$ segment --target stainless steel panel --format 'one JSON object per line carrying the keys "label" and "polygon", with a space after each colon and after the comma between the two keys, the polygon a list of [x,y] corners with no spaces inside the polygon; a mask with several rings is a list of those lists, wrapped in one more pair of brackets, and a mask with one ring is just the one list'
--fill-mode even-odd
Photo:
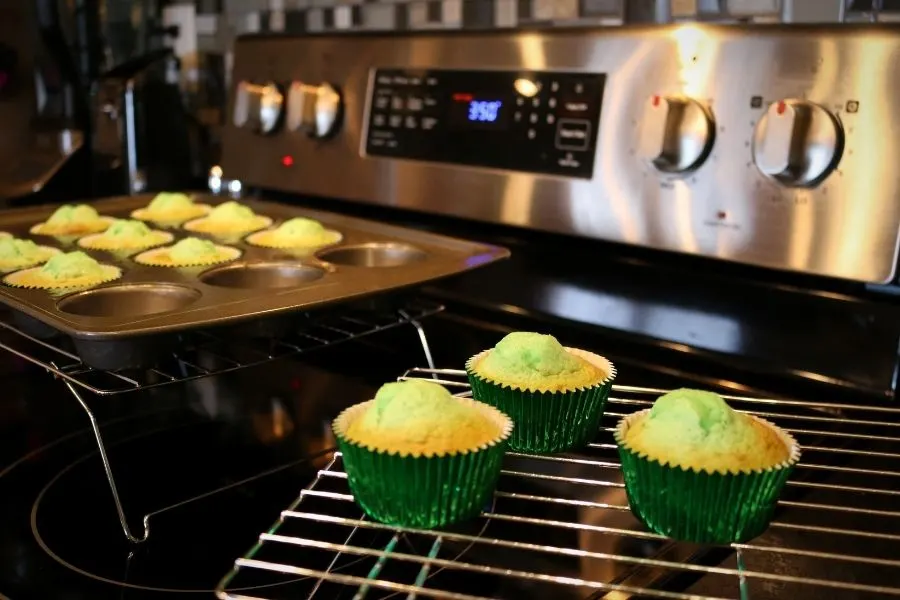
{"label": "stainless steel panel", "polygon": [[[863,281],[884,282],[894,277],[900,221],[900,175],[893,164],[900,142],[900,71],[894,67],[900,55],[900,29],[881,27],[710,27],[691,24],[668,27],[445,35],[279,38],[245,38],[237,45],[233,81],[329,82],[341,88],[345,104],[343,128],[327,142],[280,130],[267,137],[230,125],[225,130],[223,166],[226,174],[249,184],[307,194],[330,196],[595,238],[782,269]],[[565,70],[608,73],[593,180],[585,180],[402,160],[365,157],[360,153],[370,68],[378,67]],[[756,124],[771,103],[783,99],[807,100],[830,110],[840,125],[844,147],[836,169],[815,187],[791,188],[762,174],[754,164],[752,145]],[[687,173],[662,173],[642,158],[638,146],[640,124],[648,99],[655,95],[689,97],[703,104],[714,117],[715,139],[710,155],[698,168]],[[285,154],[294,158],[291,168],[282,164]]]}

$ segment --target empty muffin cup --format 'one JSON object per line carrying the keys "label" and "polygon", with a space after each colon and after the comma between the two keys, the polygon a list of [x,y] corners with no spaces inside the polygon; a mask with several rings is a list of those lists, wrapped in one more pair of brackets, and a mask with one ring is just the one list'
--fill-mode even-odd
{"label": "empty muffin cup", "polygon": [[427,258],[428,254],[424,251],[414,246],[401,243],[369,243],[352,246],[346,246],[324,250],[316,254],[317,258],[325,262],[337,265],[357,267],[394,267],[403,266],[419,262]]}
{"label": "empty muffin cup", "polygon": [[200,274],[199,279],[208,285],[219,287],[246,289],[285,289],[299,287],[319,279],[326,273],[321,269],[294,262],[260,262],[258,263],[240,263],[212,269]]}

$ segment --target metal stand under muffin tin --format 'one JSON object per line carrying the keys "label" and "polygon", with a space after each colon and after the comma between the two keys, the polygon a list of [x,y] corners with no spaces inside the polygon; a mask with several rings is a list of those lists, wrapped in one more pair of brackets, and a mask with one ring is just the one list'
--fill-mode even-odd
{"label": "metal stand under muffin tin", "polygon": [[433,364],[430,350],[420,320],[443,311],[443,306],[418,300],[407,300],[390,308],[383,307],[351,308],[316,316],[276,339],[236,338],[227,331],[201,330],[184,333],[176,350],[154,368],[123,371],[102,371],[84,364],[58,337],[51,340],[39,339],[20,329],[11,313],[0,312],[0,348],[45,370],[62,380],[89,418],[123,533],[131,543],[142,543],[148,539],[151,514],[143,515],[143,532],[136,535],[129,526],[106,450],[99,424],[80,390],[104,396],[144,390],[222,374],[313,351],[406,325],[414,327],[428,364]]}
{"label": "metal stand under muffin tin", "polygon": [[[104,251],[86,251],[99,261],[123,268],[122,279],[87,290],[61,295],[46,291],[0,286],[0,300],[25,317],[23,326],[34,325],[37,338],[57,332],[73,337],[77,354],[87,363],[106,370],[151,365],[154,359],[172,347],[170,334],[187,330],[255,321],[257,325],[307,310],[394,291],[473,269],[507,257],[510,253],[505,249],[376,222],[256,200],[241,199],[258,214],[272,217],[276,224],[298,215],[312,218],[341,233],[344,238],[336,244],[302,255],[291,251],[253,247],[240,238],[217,241],[239,248],[243,254],[237,261],[206,267],[181,268],[149,267]],[[53,237],[29,235],[28,228],[50,216],[54,206],[0,212],[0,230],[66,250],[79,249],[75,241],[65,244]],[[127,218],[132,210],[147,205],[152,195],[109,198],[92,204],[103,215]],[[194,197],[200,203],[219,204],[223,198],[200,194]],[[195,234],[180,229],[172,228],[177,240]]]}
{"label": "metal stand under muffin tin", "polygon": [[[900,595],[900,563],[894,550],[900,542],[900,512],[896,508],[900,459],[899,408],[832,404],[727,396],[733,406],[772,421],[791,432],[803,446],[803,457],[788,483],[774,522],[763,535],[747,543],[712,548],[678,543],[646,530],[628,510],[612,431],[619,418],[648,406],[665,390],[614,386],[597,440],[579,453],[545,456],[508,453],[494,501],[476,521],[438,532],[391,527],[371,521],[353,501],[338,453],[245,556],[239,559],[217,588],[218,598],[235,600],[295,598],[442,598],[454,600],[486,600],[490,598],[613,598],[636,597],[706,600],[759,597],[879,597]],[[470,394],[463,370],[411,369],[402,378],[430,378],[464,395]],[[569,544],[547,543],[552,534],[568,536]],[[497,585],[522,585],[491,594]]]}

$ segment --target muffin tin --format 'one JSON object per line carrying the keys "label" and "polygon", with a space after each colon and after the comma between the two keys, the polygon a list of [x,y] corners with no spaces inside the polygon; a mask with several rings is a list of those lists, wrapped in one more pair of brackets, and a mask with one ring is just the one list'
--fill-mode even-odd
{"label": "muffin tin", "polygon": [[[150,366],[168,344],[177,343],[178,331],[283,318],[292,313],[399,290],[483,266],[510,256],[507,249],[320,211],[251,199],[240,199],[258,214],[273,217],[275,226],[296,215],[315,219],[343,234],[341,242],[302,255],[285,250],[254,247],[241,240],[216,240],[242,250],[239,260],[207,267],[179,268],[145,266],[112,252],[81,249],[103,263],[114,264],[124,271],[121,279],[91,289],[64,293],[0,286],[0,300],[19,314],[19,324],[30,329],[37,338],[59,333],[71,337],[82,360],[94,368],[113,369]],[[29,227],[46,219],[57,206],[0,211],[0,230],[66,251],[78,250],[77,241],[28,234]],[[91,204],[102,214],[126,219],[132,210],[149,204],[152,194],[102,199]],[[197,194],[196,201],[216,205],[227,198]],[[177,240],[190,235],[217,239],[203,234],[190,234],[179,227],[169,229]]]}

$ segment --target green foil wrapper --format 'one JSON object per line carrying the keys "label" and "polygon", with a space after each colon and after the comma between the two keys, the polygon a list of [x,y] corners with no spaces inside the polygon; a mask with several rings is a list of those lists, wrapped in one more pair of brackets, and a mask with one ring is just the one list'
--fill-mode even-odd
{"label": "green foil wrapper", "polygon": [[469,359],[465,366],[474,399],[495,407],[512,418],[515,427],[509,441],[510,449],[525,453],[542,454],[563,452],[583,447],[596,437],[616,372],[611,362],[601,356],[577,349],[566,349],[590,362],[609,374],[594,386],[566,391],[535,391],[519,388],[484,378],[476,372],[475,367],[483,352]]}
{"label": "green foil wrapper", "polygon": [[499,411],[470,400],[465,400],[484,411],[485,416],[499,425],[501,433],[497,439],[478,448],[453,454],[426,456],[403,455],[369,448],[348,439],[344,433],[356,417],[369,406],[371,401],[353,406],[341,413],[334,422],[333,426],[351,491],[356,501],[371,518],[388,525],[429,529],[442,527],[479,515],[490,498],[496,486],[508,440],[513,427],[513,422]]}
{"label": "green foil wrapper", "polygon": [[773,429],[790,449],[789,460],[768,469],[734,473],[699,471],[678,466],[669,466],[630,449],[624,441],[627,430],[637,417],[650,411],[644,410],[621,419],[615,431],[628,500],[632,511],[650,530],[674,539],[701,544],[727,544],[750,540],[763,532],[772,519],[781,490],[800,457],[799,445],[788,433],[762,419],[751,417]]}

